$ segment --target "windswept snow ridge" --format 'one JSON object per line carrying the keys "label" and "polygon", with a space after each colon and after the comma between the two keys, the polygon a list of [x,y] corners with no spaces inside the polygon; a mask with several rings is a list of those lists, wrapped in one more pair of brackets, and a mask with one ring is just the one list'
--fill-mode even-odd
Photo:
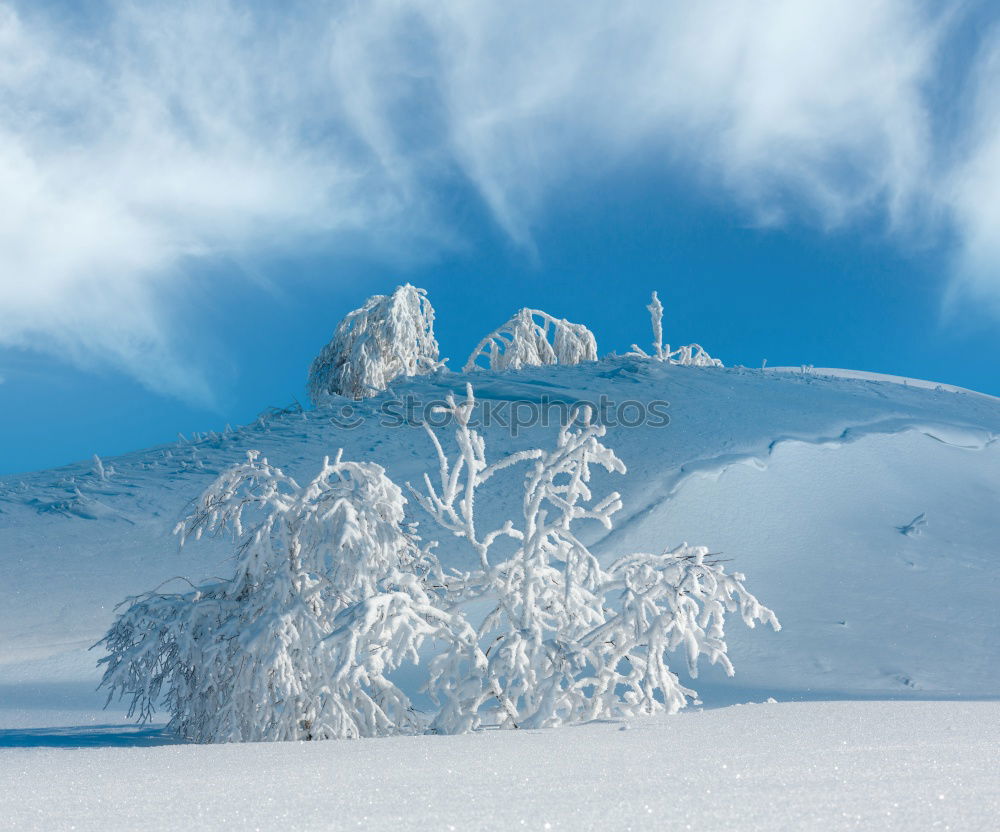
{"label": "windswept snow ridge", "polygon": [[777,372],[794,373],[854,379],[875,382],[887,382],[933,390],[960,393],[989,398],[1000,401],[997,397],[949,384],[895,375],[874,372],[832,368],[814,367],[810,365],[805,365],[798,367],[766,367],[767,372]]}

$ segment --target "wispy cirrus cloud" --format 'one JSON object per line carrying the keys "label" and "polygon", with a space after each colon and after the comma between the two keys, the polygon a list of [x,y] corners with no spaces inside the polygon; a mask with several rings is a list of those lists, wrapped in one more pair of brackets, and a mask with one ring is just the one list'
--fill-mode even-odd
{"label": "wispy cirrus cloud", "polygon": [[827,228],[872,215],[905,232],[932,217],[955,225],[976,290],[1000,293],[987,265],[1000,260],[990,241],[998,216],[988,193],[1000,175],[992,99],[996,61],[986,48],[968,107],[970,161],[943,167],[928,87],[940,70],[954,16],[940,16],[932,4],[881,0],[666,3],[638,0],[592,3],[461,0],[374,0],[370,3],[294,2],[279,9],[210,0],[146,4],[110,1],[96,16],[68,25],[54,9],[0,2],[0,344],[55,351],[79,361],[108,363],[165,392],[206,400],[210,387],[177,346],[177,317],[189,263],[219,255],[250,255],[304,243],[334,245],[339,232],[356,230],[387,241],[402,234],[446,235],[447,213],[440,187],[458,176],[473,186],[512,241],[527,247],[560,183],[617,165],[642,164],[693,172],[695,181],[764,224],[800,218]]}
{"label": "wispy cirrus cloud", "polygon": [[949,297],[953,301],[965,297],[984,299],[1000,314],[1000,183],[1000,52],[1000,25],[994,25],[978,44],[978,54],[967,86],[968,96],[962,103],[964,130],[951,149],[953,162],[942,185],[940,196],[948,206],[959,245],[955,273]]}
{"label": "wispy cirrus cloud", "polygon": [[[726,189],[767,220],[805,203],[819,221],[832,225],[877,201],[885,203],[893,220],[902,219],[926,184],[929,124],[921,89],[933,70],[946,23],[919,4],[903,2],[802,2],[604,3],[515,3],[381,4],[350,29],[353,69],[371,76],[370,66],[393,65],[393,48],[379,48],[380,37],[415,6],[434,9],[423,18],[438,47],[437,76],[451,150],[514,239],[526,239],[533,212],[545,196],[545,186],[605,161],[626,159],[636,153],[699,168],[704,186]],[[378,119],[378,100],[358,106],[369,122]],[[390,119],[382,117],[379,133],[388,132]]]}

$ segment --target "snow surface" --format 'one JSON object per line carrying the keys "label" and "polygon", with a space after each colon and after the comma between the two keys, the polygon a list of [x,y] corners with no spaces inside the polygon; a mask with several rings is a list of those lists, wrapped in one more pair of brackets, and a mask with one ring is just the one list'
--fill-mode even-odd
{"label": "snow surface", "polygon": [[779,372],[807,374],[818,376],[826,376],[882,382],[887,382],[936,390],[962,393],[996,399],[997,397],[992,396],[955,385],[915,378],[867,371],[852,370],[836,368],[819,368],[808,365],[797,367],[766,367],[767,372]]}
{"label": "snow surface", "polygon": [[[1000,400],[963,391],[828,374],[669,366],[625,357],[585,365],[471,374],[479,401],[669,400],[669,426],[610,427],[606,440],[630,469],[627,477],[603,475],[599,487],[621,491],[625,506],[611,532],[592,527],[585,540],[604,561],[631,550],[660,551],[686,541],[709,546],[747,575],[747,586],[783,620],[780,634],[732,623],[728,631],[734,679],[708,667],[694,683],[708,710],[634,723],[630,732],[608,723],[550,731],[239,748],[135,747],[163,742],[155,730],[123,727],[121,710],[102,711],[92,644],[106,631],[118,601],[180,575],[197,580],[231,573],[224,540],[179,549],[169,530],[216,474],[254,447],[298,478],[314,474],[324,456],[343,446],[347,458],[378,461],[398,483],[417,481],[434,454],[421,429],[378,425],[378,414],[391,394],[350,406],[364,424],[349,430],[336,426],[340,408],[265,416],[254,425],[102,461],[104,476],[94,461],[0,480],[0,825],[85,828],[138,811],[150,827],[259,821],[274,827],[301,801],[301,823],[350,826],[367,815],[373,827],[422,823],[432,828],[557,824],[646,828],[844,828],[984,828],[997,811],[999,706],[1000,690],[1000,615],[1000,547],[996,533],[1000,488]],[[391,392],[423,403],[463,389],[465,375],[443,374],[407,380]],[[551,443],[556,426],[525,428],[515,437],[501,424],[485,429],[490,454]],[[462,565],[470,557],[459,539],[442,538],[439,553],[444,562]],[[507,514],[518,498],[516,479],[500,487],[493,511]],[[780,706],[720,707],[774,695]],[[438,536],[412,502],[425,538]],[[133,808],[125,808],[127,787],[141,790]]]}
{"label": "snow surface", "polygon": [[997,748],[1000,743],[1000,703],[828,702],[747,705],[636,721],[628,731],[611,722],[548,730],[323,742],[201,746],[115,747],[121,739],[109,733],[105,747],[67,749],[27,732],[13,735],[30,748],[0,749],[0,826],[22,829],[271,829],[472,830],[483,829],[758,830],[990,830],[1000,812]]}

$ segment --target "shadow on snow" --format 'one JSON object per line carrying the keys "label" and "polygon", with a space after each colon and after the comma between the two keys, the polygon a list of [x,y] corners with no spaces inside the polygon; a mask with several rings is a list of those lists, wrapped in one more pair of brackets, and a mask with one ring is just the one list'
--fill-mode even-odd
{"label": "shadow on snow", "polygon": [[70,748],[146,747],[176,744],[182,742],[164,731],[164,726],[106,725],[80,726],[15,729],[0,729],[0,748]]}

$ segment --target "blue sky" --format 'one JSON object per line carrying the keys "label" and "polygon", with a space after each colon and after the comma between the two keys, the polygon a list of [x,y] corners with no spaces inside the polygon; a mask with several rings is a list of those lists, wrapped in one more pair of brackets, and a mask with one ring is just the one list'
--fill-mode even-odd
{"label": "blue sky", "polygon": [[457,367],[480,337],[525,304],[590,325],[603,353],[649,340],[645,304],[652,288],[664,299],[668,341],[700,343],[728,364],[815,364],[931,378],[1000,395],[1000,94],[1000,34],[989,5],[898,2],[610,3],[449,2],[293,3],[281,10],[226,3],[95,3],[82,15],[74,5],[0,3],[0,434],[0,473],[30,470],[171,440],[178,434],[248,421],[264,407],[302,398],[306,369],[341,317],[369,296],[408,280],[427,289],[438,313],[438,340]]}

